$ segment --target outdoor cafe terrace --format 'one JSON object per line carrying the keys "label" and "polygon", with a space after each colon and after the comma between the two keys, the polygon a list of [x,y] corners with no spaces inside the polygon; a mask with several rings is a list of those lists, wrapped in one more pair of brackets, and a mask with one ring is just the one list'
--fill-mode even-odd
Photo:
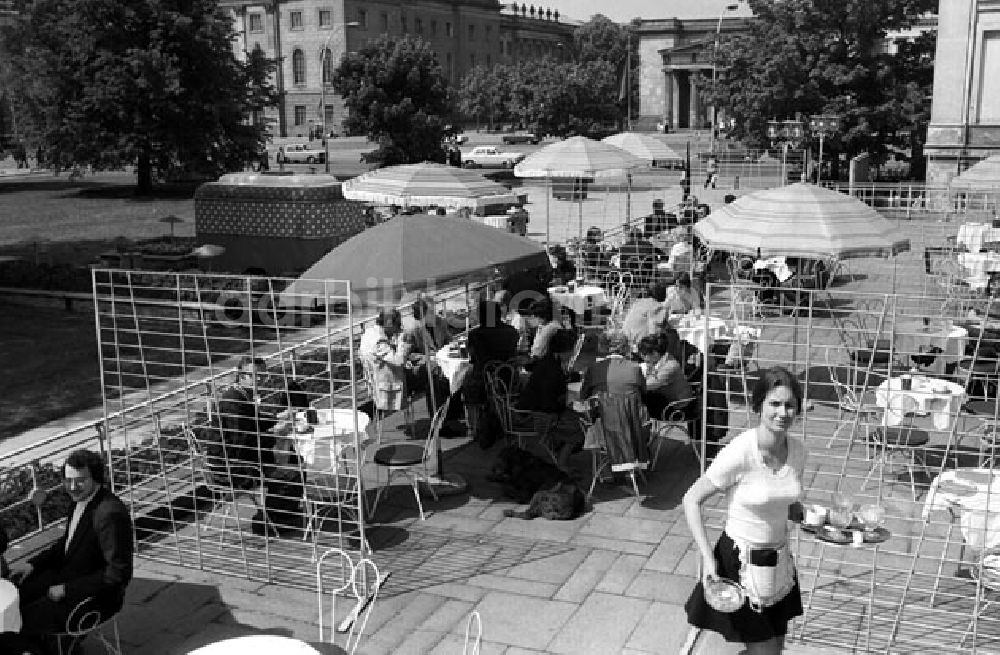
{"label": "outdoor cafe terrace", "polygon": [[[796,425],[808,444],[807,500],[829,506],[837,493],[854,504],[883,507],[885,541],[858,546],[824,541],[796,526],[791,533],[807,613],[792,625],[793,643],[861,652],[991,652],[1000,649],[1000,618],[989,602],[994,583],[986,549],[1000,544],[994,494],[1000,312],[989,293],[999,239],[990,220],[994,207],[912,211],[912,203],[890,220],[910,244],[846,258],[761,256],[694,248],[685,271],[665,255],[676,242],[692,242],[690,225],[664,236],[653,259],[625,258],[589,269],[578,243],[566,244],[577,256],[581,280],[554,293],[564,306],[579,307],[585,336],[619,320],[649,281],[687,272],[705,281],[706,311],[677,322],[680,334],[708,355],[736,349],[742,355],[727,367],[705,366],[702,387],[725,389],[722,412],[701,398],[702,431],[689,436],[686,425],[658,427],[664,450],[638,485],[598,482],[583,516],[567,522],[524,521],[502,515],[516,506],[489,477],[500,444],[484,451],[467,436],[437,440],[421,399],[412,400],[413,417],[395,413],[378,422],[354,411],[370,399],[356,347],[372,312],[356,306],[346,284],[320,282],[322,302],[281,303],[282,294],[293,280],[95,270],[94,282],[106,419],[3,455],[4,520],[20,558],[60,532],[67,502],[59,493],[58,466],[69,450],[86,445],[108,454],[114,489],[132,509],[139,560],[267,584],[316,591],[316,558],[331,547],[371,557],[388,578],[379,589],[360,652],[426,652],[458,644],[469,611],[479,610],[488,647],[576,653],[593,645],[652,652],[682,641],[663,632],[663,611],[687,630],[679,607],[696,580],[698,559],[678,501],[704,465],[705,434],[716,428],[731,436],[754,422],[746,394],[760,370],[781,364],[804,384],[807,410]],[[294,381],[329,429],[327,438],[284,425],[285,446],[298,452],[311,499],[302,509],[306,535],[251,534],[252,499],[245,498],[233,509],[226,493],[207,479],[196,439],[242,353],[264,358],[276,398]],[[380,445],[429,443],[427,461],[441,496],[420,493],[419,502],[403,478],[374,504],[387,473],[373,458]],[[219,632],[191,630],[155,646],[121,615],[127,652],[183,652],[219,637]],[[480,283],[440,292],[437,305],[458,334],[465,329]],[[619,630],[592,619],[598,592],[613,595],[613,606],[631,608]],[[883,423],[922,437],[910,446],[878,441]],[[303,640],[315,641],[311,607],[287,628]],[[591,452],[574,455],[573,466],[588,488],[592,474]],[[396,613],[445,598],[447,607],[394,621]],[[721,497],[709,513],[714,539],[725,513]],[[574,366],[582,371],[594,358],[589,335]],[[610,230],[602,236],[609,252],[623,244],[625,232]],[[460,354],[446,348],[434,355],[444,366]]]}

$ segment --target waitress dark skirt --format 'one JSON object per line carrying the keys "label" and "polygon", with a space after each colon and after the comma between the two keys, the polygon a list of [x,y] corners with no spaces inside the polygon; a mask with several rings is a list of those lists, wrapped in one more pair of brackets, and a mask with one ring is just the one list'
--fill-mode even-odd
{"label": "waitress dark skirt", "polygon": [[[698,628],[710,630],[719,633],[727,642],[755,643],[786,635],[788,622],[795,617],[803,614],[799,584],[796,576],[795,584],[786,596],[779,602],[758,612],[752,610],[747,602],[735,613],[723,613],[712,608],[705,599],[703,583],[699,580],[685,605],[689,623]],[[723,531],[713,551],[719,576],[739,583],[740,566],[739,549],[728,535]]]}

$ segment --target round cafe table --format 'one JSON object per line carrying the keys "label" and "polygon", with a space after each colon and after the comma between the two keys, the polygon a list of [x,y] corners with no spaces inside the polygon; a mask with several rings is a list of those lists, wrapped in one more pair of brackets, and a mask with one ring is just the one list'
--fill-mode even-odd
{"label": "round cafe table", "polygon": [[571,292],[568,286],[556,286],[548,288],[548,292],[554,303],[573,311],[580,318],[586,311],[608,305],[608,299],[601,287],[586,285],[579,285]]}
{"label": "round cafe table", "polygon": [[[953,418],[957,417],[966,398],[964,386],[949,381],[925,376],[913,376],[911,390],[902,390],[902,377],[891,378],[881,383],[876,390],[876,404],[883,408],[888,407],[890,397],[901,394],[911,397],[916,402],[916,411],[931,414],[935,429],[944,430],[949,428]],[[900,424],[903,417],[896,412],[888,411],[884,413],[884,421],[891,426]]]}
{"label": "round cafe table", "polygon": [[717,339],[728,336],[729,330],[725,320],[709,315],[695,316],[691,314],[679,316],[671,316],[668,323],[676,329],[681,339],[695,346],[703,353],[707,353]]}
{"label": "round cafe table", "polygon": [[435,360],[439,366],[443,375],[447,378],[452,393],[457,392],[456,382],[459,378],[459,375],[471,367],[471,362],[468,356],[463,357],[458,354],[453,352],[449,344],[437,351],[435,355]]}
{"label": "round cafe table", "polygon": [[187,655],[322,655],[320,652],[305,642],[292,638],[276,635],[247,635],[213,643],[189,652]]}
{"label": "round cafe table", "polygon": [[0,632],[20,632],[22,624],[19,608],[19,593],[17,587],[8,580],[0,579]]}
{"label": "round cafe table", "polygon": [[346,408],[317,409],[317,422],[314,426],[307,423],[305,412],[296,412],[293,428],[286,438],[293,439],[294,449],[308,469],[317,472],[336,474],[343,449],[354,445],[353,436],[356,416],[360,442],[365,440],[367,427],[370,420],[367,414]]}

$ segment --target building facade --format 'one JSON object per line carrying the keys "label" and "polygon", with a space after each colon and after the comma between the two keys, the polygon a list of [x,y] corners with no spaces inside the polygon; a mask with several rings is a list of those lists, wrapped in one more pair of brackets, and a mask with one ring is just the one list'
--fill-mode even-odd
{"label": "building facade", "polygon": [[333,71],[347,52],[356,51],[382,34],[419,36],[431,44],[451,85],[457,84],[472,67],[559,54],[562,42],[568,42],[575,26],[551,10],[520,5],[516,10],[493,0],[220,0],[220,5],[231,15],[238,36],[233,48],[239,57],[257,48],[280,63],[274,80],[280,95],[279,106],[264,118],[273,121],[276,136],[307,136],[313,129],[325,126],[326,132],[343,133],[343,100],[328,86]]}
{"label": "building facade", "polygon": [[927,159],[927,183],[944,184],[957,174],[987,156],[1000,153],[1000,0],[950,0],[940,3],[939,10],[931,116],[925,148]]}

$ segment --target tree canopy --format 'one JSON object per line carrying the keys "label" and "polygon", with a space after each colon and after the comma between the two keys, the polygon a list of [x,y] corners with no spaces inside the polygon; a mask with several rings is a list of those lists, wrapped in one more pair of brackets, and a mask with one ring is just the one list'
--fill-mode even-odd
{"label": "tree canopy", "polygon": [[733,135],[753,146],[767,145],[767,120],[802,117],[808,131],[808,117],[818,114],[834,114],[841,117],[840,131],[826,142],[831,149],[853,154],[869,152],[877,163],[884,158],[887,146],[912,147],[916,163],[929,116],[929,99],[933,75],[934,35],[926,34],[910,39],[898,38],[893,47],[885,48],[887,35],[911,27],[919,16],[937,8],[934,0],[749,0],[756,17],[746,33],[721,41],[718,56],[718,81],[713,93],[710,80],[702,80],[707,101],[725,109],[735,123]]}
{"label": "tree canopy", "polygon": [[443,160],[442,139],[448,134],[453,112],[447,83],[441,67],[429,45],[418,37],[404,36],[398,39],[383,35],[355,53],[348,54],[334,73],[333,86],[344,99],[349,112],[344,124],[349,133],[363,133],[380,147],[363,155],[365,161],[383,166]]}
{"label": "tree canopy", "polygon": [[[512,64],[497,64],[491,67],[480,66],[470,70],[458,88],[459,109],[466,116],[475,117],[492,125],[499,123],[520,124],[544,134],[563,136],[598,133],[623,118],[628,104],[625,93],[636,93],[638,74],[632,74],[633,87],[622,92],[623,78],[629,46],[633,49],[632,64],[636,70],[640,61],[633,51],[637,48],[637,38],[629,42],[628,33],[631,28],[618,25],[601,15],[596,15],[587,23],[576,29],[572,46],[564,49],[570,60],[559,60],[552,58]],[[637,110],[639,103],[633,99],[632,107]]]}
{"label": "tree canopy", "polygon": [[164,176],[180,170],[212,175],[240,168],[258,157],[267,136],[266,126],[249,119],[277,101],[269,80],[274,65],[258,51],[249,53],[244,63],[234,55],[232,23],[213,0],[36,0],[5,40],[20,92],[17,100],[28,127],[42,143],[47,159],[58,169],[88,164],[99,170],[137,164],[139,192],[150,191],[155,171]]}

